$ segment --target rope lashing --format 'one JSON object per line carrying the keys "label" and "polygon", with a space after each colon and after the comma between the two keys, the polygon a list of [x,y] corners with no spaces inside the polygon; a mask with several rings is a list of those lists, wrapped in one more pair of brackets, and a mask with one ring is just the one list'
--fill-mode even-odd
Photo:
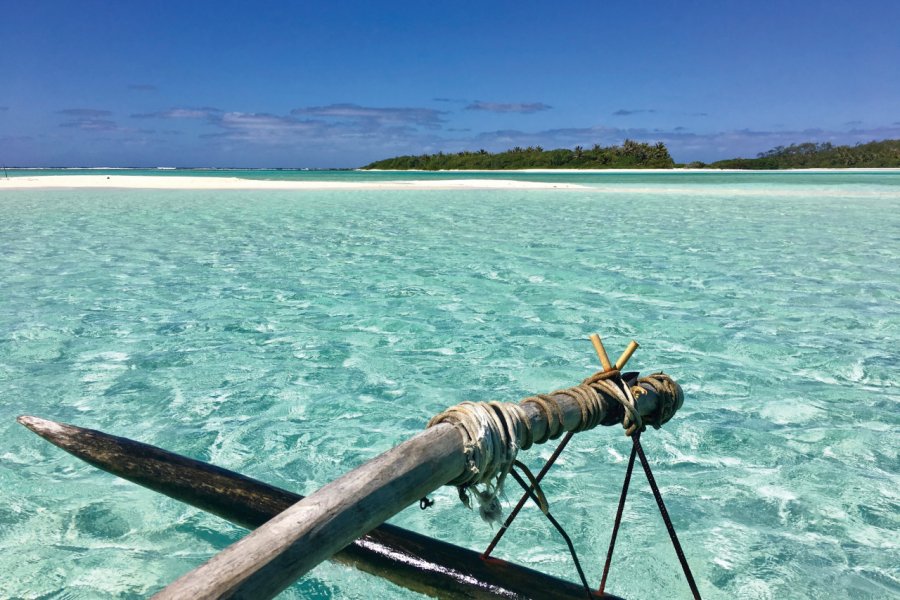
{"label": "rope lashing", "polygon": [[[472,509],[469,491],[474,492],[481,517],[488,522],[500,521],[502,511],[498,497],[502,494],[504,482],[515,460],[519,449],[528,449],[534,444],[557,438],[566,430],[562,409],[555,396],[566,396],[575,402],[582,414],[579,423],[570,429],[574,432],[588,430],[608,421],[611,414],[622,414],[612,410],[618,403],[623,409],[621,420],[628,434],[643,430],[646,422],[657,428],[669,420],[684,400],[676,383],[665,374],[660,373],[639,379],[638,385],[630,388],[618,385],[621,375],[616,369],[593,374],[577,386],[526,398],[519,403],[503,402],[463,402],[446,410],[430,420],[428,428],[444,422],[453,425],[463,434],[466,466],[463,473],[449,484],[458,487],[461,500]],[[642,419],[636,405],[637,398],[648,392],[640,384],[647,385],[658,394],[658,410]],[[535,438],[524,408],[531,404],[545,416],[547,425],[540,438]]]}
{"label": "rope lashing", "polygon": [[[449,483],[458,487],[461,500],[471,509],[471,503],[466,490],[472,489],[479,506],[479,513],[486,522],[500,521],[502,511],[498,497],[502,492],[505,479],[513,465],[519,448],[526,449],[532,445],[532,435],[530,423],[523,410],[518,404],[506,402],[470,402],[466,401],[450,408],[431,419],[428,428],[444,422],[453,424],[463,434],[466,459],[466,469],[460,477]],[[479,490],[478,485],[484,485],[484,490]]]}
{"label": "rope lashing", "polygon": [[[474,491],[482,518],[489,522],[499,521],[502,511],[498,497],[503,492],[503,484],[515,460],[519,449],[529,449],[533,443],[542,443],[549,439],[557,439],[564,431],[563,412],[554,396],[563,395],[575,401],[581,412],[581,419],[575,431],[590,429],[599,425],[609,410],[608,396],[613,396],[618,403],[627,404],[625,396],[613,383],[612,378],[618,375],[618,371],[611,371],[593,376],[578,386],[557,391],[550,394],[528,397],[518,404],[506,402],[463,402],[437,415],[428,423],[428,428],[444,422],[454,425],[463,434],[466,468],[462,475],[449,483],[458,488],[461,500],[471,508],[468,490]],[[522,407],[532,403],[545,415],[548,425],[540,439],[534,439],[530,421]]]}
{"label": "rope lashing", "polygon": [[625,391],[628,387],[617,385],[621,378],[621,373],[615,369],[599,372],[584,380],[580,387],[587,386],[596,391],[601,391],[619,403],[625,411],[622,420],[623,427],[628,431],[636,429],[642,429],[642,418],[637,408],[633,397],[629,396]]}
{"label": "rope lashing", "polygon": [[[683,391],[669,376],[662,372],[638,379],[636,385],[630,387],[622,381],[620,387],[621,375],[616,369],[604,372],[599,372],[584,380],[580,386],[571,390],[582,390],[586,386],[617,401],[625,411],[621,422],[629,437],[636,431],[644,431],[646,422],[658,430],[662,424],[669,421],[683,403]],[[636,401],[648,391],[640,384],[645,384],[657,393],[658,403],[656,411],[645,418],[640,415]]]}
{"label": "rope lashing", "polygon": [[648,384],[658,395],[658,405],[657,410],[647,422],[657,429],[670,420],[676,411],[680,409],[684,401],[683,392],[673,379],[662,372],[645,377],[638,379],[638,386],[632,387],[631,391],[635,396],[635,400],[646,392],[639,384]]}
{"label": "rope lashing", "polygon": [[542,394],[529,397],[521,401],[519,405],[533,404],[543,413],[549,425],[541,439],[535,439],[533,443],[543,443],[550,439],[556,440],[566,430],[562,421],[562,411],[554,397],[558,395],[567,396],[576,402],[581,412],[581,422],[573,431],[578,432],[591,429],[599,425],[608,413],[607,397],[611,397],[624,406],[628,401],[613,380],[620,374],[616,369],[597,373],[586,379],[578,386],[555,391],[550,394]]}
{"label": "rope lashing", "polygon": [[[648,423],[657,429],[669,421],[684,402],[682,389],[670,377],[661,372],[639,379],[637,373],[621,374],[622,369],[638,346],[633,340],[613,368],[598,335],[594,334],[590,338],[605,369],[587,378],[578,386],[543,395],[532,396],[522,401],[519,406],[528,407],[531,415],[546,424],[538,440],[529,430],[530,443],[542,443],[560,437],[564,431],[568,432],[536,477],[518,460],[513,461],[529,479],[528,484],[511,465],[506,472],[526,491],[481,556],[487,559],[514,520],[528,498],[532,499],[560,533],[566,542],[588,598],[595,597],[589,587],[570,539],[561,526],[551,515],[547,501],[540,487],[541,480],[566,446],[575,432],[593,428],[600,424],[609,426],[621,421],[627,435],[632,437],[633,447],[599,592],[603,595],[635,457],[639,456],[695,598],[699,600],[699,594],[640,443],[640,436]],[[572,406],[561,403],[557,396],[568,396],[580,411],[578,422],[573,424]],[[465,485],[459,487],[461,499],[469,506]],[[499,503],[495,495],[491,500],[499,512]],[[640,399],[649,393],[652,397],[649,403]],[[501,480],[495,488],[495,492],[501,488]]]}

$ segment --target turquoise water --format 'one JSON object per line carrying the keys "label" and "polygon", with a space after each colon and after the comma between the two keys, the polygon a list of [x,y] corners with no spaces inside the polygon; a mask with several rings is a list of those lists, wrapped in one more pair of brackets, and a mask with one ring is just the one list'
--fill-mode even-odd
{"label": "turquoise water", "polygon": [[[900,174],[721,176],[700,182],[677,175],[628,175],[586,191],[402,191],[304,192],[76,190],[0,191],[0,598],[124,598],[148,595],[242,536],[242,529],[84,465],[14,423],[16,415],[32,414],[135,438],[306,494],[420,430],[432,414],[463,399],[514,399],[576,383],[597,367],[587,335],[598,330],[614,355],[633,337],[643,344],[631,363],[645,372],[664,369],[685,386],[686,405],[663,430],[647,432],[643,441],[704,598],[900,598],[900,495],[898,351],[900,344]],[[629,448],[619,429],[607,428],[578,435],[546,481],[551,507],[576,544],[590,581],[598,582]],[[646,483],[636,473],[608,589],[629,598],[690,597]],[[535,509],[527,509],[499,547],[497,554],[574,581],[565,547]],[[472,548],[484,549],[493,532],[444,489],[429,512],[410,507],[392,522]],[[284,598],[416,598],[414,594],[345,567],[324,564],[286,592]],[[543,446],[522,456],[535,469],[553,448]]]}
{"label": "turquoise water", "polygon": [[586,185],[621,184],[682,185],[686,184],[712,186],[739,184],[752,188],[763,186],[840,186],[850,184],[896,186],[900,172],[887,170],[826,172],[807,171],[767,172],[672,171],[668,172],[626,171],[596,172],[446,171],[398,171],[249,169],[15,169],[4,172],[9,178],[57,175],[131,175],[170,177],[188,176],[197,177],[235,177],[265,180],[380,182],[401,180],[498,179],[545,182],[562,182]]}

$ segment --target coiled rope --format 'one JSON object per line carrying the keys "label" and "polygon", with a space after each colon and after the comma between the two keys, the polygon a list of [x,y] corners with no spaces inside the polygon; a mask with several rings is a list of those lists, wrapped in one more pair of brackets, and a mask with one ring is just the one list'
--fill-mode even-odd
{"label": "coiled rope", "polygon": [[683,392],[673,379],[662,372],[638,379],[638,386],[631,388],[636,399],[647,392],[640,384],[648,384],[658,395],[658,404],[656,412],[652,415],[648,423],[657,429],[670,420],[677,410],[681,408],[684,401]]}
{"label": "coiled rope", "polygon": [[[609,424],[605,419],[619,412],[613,410],[616,404],[621,405],[624,410],[622,422],[627,434],[644,429],[644,422],[636,407],[635,395],[641,395],[647,391],[639,386],[632,389],[615,384],[621,373],[613,369],[592,375],[577,386],[526,398],[519,403],[503,402],[463,402],[444,411],[430,420],[428,428],[444,422],[454,425],[463,434],[466,468],[462,474],[450,483],[458,488],[460,498],[468,507],[472,507],[468,492],[473,490],[482,518],[490,523],[499,521],[502,513],[499,498],[503,491],[504,482],[514,463],[519,449],[528,449],[535,443],[543,443],[550,439],[558,439],[566,429],[562,409],[555,396],[565,396],[573,400],[581,411],[581,420],[571,430],[575,432],[589,430],[602,423]],[[647,422],[657,428],[670,419],[683,400],[675,383],[666,375],[659,373],[639,380],[639,384],[645,383],[659,394],[659,408]],[[531,423],[524,409],[528,405],[532,405],[544,415],[547,425],[539,439],[534,438]]]}
{"label": "coiled rope", "polygon": [[[471,505],[467,492],[471,487],[479,504],[479,511],[483,519],[489,522],[499,520],[501,512],[498,496],[502,493],[503,483],[514,462],[519,448],[526,449],[532,445],[532,436],[530,423],[523,409],[518,404],[506,402],[472,402],[466,401],[447,409],[430,420],[428,428],[447,421],[457,427],[463,434],[466,459],[466,468],[462,475],[449,483],[458,487],[461,500],[471,509]],[[482,490],[477,489],[480,484],[486,487]]]}

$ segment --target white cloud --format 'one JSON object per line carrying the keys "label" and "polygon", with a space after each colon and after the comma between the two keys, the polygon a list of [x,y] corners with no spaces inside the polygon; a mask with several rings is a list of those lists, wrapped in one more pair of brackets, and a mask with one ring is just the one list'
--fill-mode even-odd
{"label": "white cloud", "polygon": [[439,128],[444,121],[442,117],[447,112],[426,108],[402,107],[368,107],[347,103],[322,106],[296,108],[291,111],[291,115],[307,115],[315,117],[341,120],[358,121],[367,121],[381,124],[396,123],[423,126],[430,128]]}
{"label": "white cloud", "polygon": [[113,114],[111,111],[107,110],[88,108],[70,108],[58,111],[59,114],[73,117],[96,118],[108,117]]}
{"label": "white cloud", "polygon": [[475,101],[467,106],[464,110],[473,111],[483,111],[499,113],[518,113],[527,114],[549,110],[553,107],[540,102],[532,103],[502,103]]}
{"label": "white cloud", "polygon": [[159,119],[214,119],[219,117],[223,111],[217,108],[207,107],[192,108],[184,107],[177,107],[166,110],[148,113],[132,114],[131,117],[136,118],[148,119],[152,118]]}

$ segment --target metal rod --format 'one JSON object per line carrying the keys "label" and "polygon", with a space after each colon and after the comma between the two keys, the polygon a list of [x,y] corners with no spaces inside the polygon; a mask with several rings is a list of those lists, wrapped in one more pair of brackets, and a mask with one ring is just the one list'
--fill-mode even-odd
{"label": "metal rod", "polygon": [[[524,506],[529,496],[529,492],[533,491],[533,484],[527,492],[523,494],[512,511],[496,534],[483,554],[483,558],[489,558],[492,552],[518,514]],[[564,437],[551,456],[535,478],[535,483],[539,484],[571,439],[574,434],[570,431]]]}
{"label": "metal rod", "polygon": [[[605,588],[620,524],[633,470],[637,448],[636,444],[633,443],[628,464],[618,507],[615,519],[602,576],[599,591],[603,595]],[[640,435],[639,433],[631,439],[635,442]]]}
{"label": "metal rod", "polygon": [[563,538],[568,548],[579,576],[584,587],[586,594],[589,599],[593,598],[593,593],[587,581],[571,539],[559,522],[553,516],[549,510],[544,511],[540,500],[534,492],[533,483],[530,487],[519,474],[513,468],[510,473],[536,505],[541,508],[543,513],[560,534]]}
{"label": "metal rod", "polygon": [[676,552],[695,600],[702,600],[698,589],[672,523],[645,455],[638,434],[634,438],[634,446],[637,451],[654,496]]}

